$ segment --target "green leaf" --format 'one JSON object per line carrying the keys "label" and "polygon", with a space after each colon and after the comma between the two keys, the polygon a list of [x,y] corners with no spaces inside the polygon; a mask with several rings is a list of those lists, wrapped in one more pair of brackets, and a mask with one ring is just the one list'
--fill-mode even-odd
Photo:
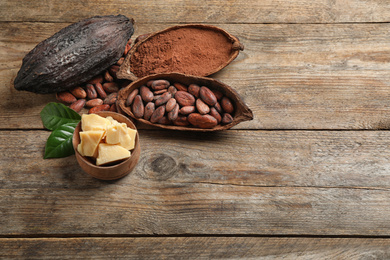
{"label": "green leaf", "polygon": [[68,123],[58,127],[57,129],[52,132],[48,139],[46,143],[44,159],[53,158],[57,158],[66,157],[74,154],[74,151],[72,143],[72,139],[74,131],[78,123]]}
{"label": "green leaf", "polygon": [[46,105],[42,110],[40,114],[43,124],[46,128],[50,130],[54,130],[60,126],[67,123],[77,123],[81,120],[81,116],[76,112],[63,104],[59,103],[51,102]]}

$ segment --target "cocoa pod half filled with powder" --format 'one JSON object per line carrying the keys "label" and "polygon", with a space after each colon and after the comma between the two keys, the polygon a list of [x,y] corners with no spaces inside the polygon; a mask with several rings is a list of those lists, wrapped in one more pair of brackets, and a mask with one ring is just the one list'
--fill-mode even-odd
{"label": "cocoa pod half filled with powder", "polygon": [[13,84],[17,90],[23,90],[38,93],[54,93],[67,90],[82,83],[101,73],[119,60],[125,51],[126,46],[134,31],[133,25],[134,21],[122,15],[112,16],[96,16],[70,25],[64,28],[49,38],[40,43],[24,57],[22,65]]}
{"label": "cocoa pod half filled with powder", "polygon": [[[178,130],[201,131],[215,131],[228,129],[236,125],[241,122],[253,119],[252,111],[247,107],[237,92],[227,85],[214,79],[205,77],[200,77],[178,73],[165,73],[147,76],[133,82],[120,90],[118,94],[117,105],[122,113],[134,119],[146,124],[166,129]],[[161,94],[162,89],[154,90],[153,87],[161,84],[165,80],[164,88],[166,91]],[[192,90],[195,86],[199,86],[199,95],[197,96],[189,92],[188,89]],[[139,95],[142,87],[142,93],[148,93],[148,95]],[[175,87],[176,91],[171,90]],[[177,90],[178,87],[183,90]]]}

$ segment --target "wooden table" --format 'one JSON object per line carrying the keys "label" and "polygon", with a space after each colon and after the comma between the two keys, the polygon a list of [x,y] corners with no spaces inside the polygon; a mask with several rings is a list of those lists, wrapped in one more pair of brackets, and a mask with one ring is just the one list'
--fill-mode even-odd
{"label": "wooden table", "polygon": [[[43,1],[1,0],[0,5],[0,112],[0,255],[5,258],[68,259],[83,258],[123,258],[193,259],[208,258],[377,259],[390,259],[390,65],[390,6],[387,1],[369,0],[327,0],[155,1],[74,1]],[[229,66],[212,76],[235,88],[254,114],[254,120],[242,123],[232,129],[216,133],[188,133],[146,128],[139,130],[142,152],[138,165],[130,175],[117,181],[99,181],[84,173],[77,164],[74,156],[60,159],[43,159],[44,146],[50,132],[43,128],[38,112],[49,102],[56,101],[54,95],[41,95],[16,91],[12,83],[21,65],[22,58],[38,43],[69,24],[91,16],[121,13],[136,20],[134,37],[179,24],[200,23],[216,25],[239,37],[246,49]]]}

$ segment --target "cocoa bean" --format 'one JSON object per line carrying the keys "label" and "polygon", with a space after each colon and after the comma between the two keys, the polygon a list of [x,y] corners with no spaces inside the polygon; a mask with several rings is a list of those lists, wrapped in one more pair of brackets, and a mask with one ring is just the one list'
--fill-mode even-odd
{"label": "cocoa bean", "polygon": [[130,50],[131,48],[131,42],[130,41],[126,44],[124,54],[123,54],[125,57]]}
{"label": "cocoa bean", "polygon": [[199,85],[195,84],[190,84],[188,87],[188,92],[197,98],[199,97],[200,87]]}
{"label": "cocoa bean", "polygon": [[107,96],[107,94],[103,88],[104,87],[100,84],[102,83],[96,83],[94,86],[97,92],[100,97],[100,98],[105,99]]}
{"label": "cocoa bean", "polygon": [[126,104],[125,105],[129,107],[133,102],[134,99],[136,95],[138,95],[139,90],[138,89],[134,89],[129,95],[126,100]]}
{"label": "cocoa bean", "polygon": [[113,112],[117,112],[117,108],[116,104],[112,104],[110,107],[109,111]]}
{"label": "cocoa bean", "polygon": [[176,103],[173,109],[169,112],[167,116],[168,116],[168,119],[172,121],[176,120],[179,114],[179,104]]}
{"label": "cocoa bean", "polygon": [[111,105],[116,103],[117,98],[118,94],[117,92],[114,92],[110,94],[104,99],[104,104],[108,104]]}
{"label": "cocoa bean", "polygon": [[162,94],[159,98],[155,100],[155,104],[156,106],[160,106],[168,102],[168,100],[172,97],[170,93],[169,92],[165,92],[167,93]]}
{"label": "cocoa bean", "polygon": [[227,98],[226,96],[221,99],[221,106],[224,112],[232,114],[234,110],[234,107],[231,101],[228,97]]}
{"label": "cocoa bean", "polygon": [[221,122],[222,118],[220,114],[220,112],[219,114],[215,107],[211,107],[210,109],[210,113],[208,113],[212,116],[217,119],[218,124]]}
{"label": "cocoa bean", "polygon": [[96,99],[91,99],[87,101],[86,100],[85,106],[89,107],[90,108],[100,105],[104,104],[103,103],[103,100],[99,98],[94,98]]}
{"label": "cocoa bean", "polygon": [[175,107],[177,103],[175,99],[174,98],[170,98],[166,104],[166,112],[168,112],[172,111]]}
{"label": "cocoa bean", "polygon": [[116,75],[119,70],[120,66],[113,64],[115,65],[111,65],[108,69],[108,70],[110,74],[113,78],[117,78]]}
{"label": "cocoa bean", "polygon": [[85,105],[86,101],[86,99],[80,99],[72,103],[69,107],[70,108],[77,112],[80,112]]}
{"label": "cocoa bean", "polygon": [[222,96],[223,98],[223,93],[217,90],[212,90],[212,91],[216,97],[218,99],[216,100],[221,100]]}
{"label": "cocoa bean", "polygon": [[140,95],[136,95],[133,102],[132,106],[132,110],[135,117],[142,118],[144,114],[144,105],[142,101],[142,99]]}
{"label": "cocoa bean", "polygon": [[93,85],[97,83],[103,83],[104,80],[102,75],[98,75],[92,78],[92,79],[87,81],[87,84],[91,84]]}
{"label": "cocoa bean", "polygon": [[119,87],[117,83],[115,82],[107,82],[102,85],[104,90],[109,93],[116,92],[120,91],[119,90]]}
{"label": "cocoa bean", "polygon": [[177,91],[175,95],[175,98],[180,105],[183,106],[191,106],[195,104],[195,97],[191,94],[187,92],[183,91]]}
{"label": "cocoa bean", "polygon": [[94,85],[90,84],[86,84],[86,88],[87,94],[88,99],[93,99],[97,98],[97,93],[95,88]]}
{"label": "cocoa bean", "polygon": [[64,92],[60,92],[56,93],[56,99],[61,102],[69,104],[71,104],[77,101],[76,97],[71,93],[67,91],[62,91]]}
{"label": "cocoa bean", "polygon": [[210,107],[200,99],[197,99],[196,102],[196,107],[199,113],[203,115],[206,114],[208,114],[210,111]]}
{"label": "cocoa bean", "polygon": [[168,88],[168,92],[171,93],[172,97],[174,97],[177,91],[177,89],[173,86],[171,86]]}
{"label": "cocoa bean", "polygon": [[204,129],[209,129],[214,127],[218,124],[217,119],[216,119],[210,115],[206,114],[207,115],[202,115],[198,113],[193,113],[189,115],[188,114],[188,119],[189,123],[196,127],[198,127]]}
{"label": "cocoa bean", "polygon": [[153,92],[155,96],[156,95],[160,95],[168,91],[167,89],[161,89],[163,90],[158,90]]}
{"label": "cocoa bean", "polygon": [[106,104],[101,104],[103,105],[99,105],[92,108],[87,112],[90,114],[91,114],[103,111],[109,111],[110,107],[110,105]]}
{"label": "cocoa bean", "polygon": [[104,73],[104,79],[108,82],[113,82],[114,80],[114,79],[111,75],[107,69]]}
{"label": "cocoa bean", "polygon": [[171,120],[169,120],[167,116],[164,116],[156,122],[159,124],[167,125],[171,124]]}
{"label": "cocoa bean", "polygon": [[214,93],[208,88],[204,86],[203,85],[200,89],[199,95],[202,100],[207,104],[211,106],[214,106],[216,104],[217,100],[217,99]]}
{"label": "cocoa bean", "polygon": [[165,106],[161,106],[157,107],[151,116],[150,121],[151,123],[155,123],[157,122],[164,116],[165,112]]}
{"label": "cocoa bean", "polygon": [[227,124],[231,124],[229,123],[233,122],[233,117],[228,113],[224,113],[222,117],[222,119],[221,123],[225,125]]}
{"label": "cocoa bean", "polygon": [[117,62],[116,64],[119,66],[121,66],[122,65],[124,61],[124,57],[121,57]]}
{"label": "cocoa bean", "polygon": [[76,98],[81,99],[85,99],[87,96],[87,94],[85,90],[81,87],[76,87],[70,90],[70,91]]}
{"label": "cocoa bean", "polygon": [[189,124],[187,117],[188,116],[183,116],[179,115],[173,122],[174,125],[179,126],[188,126]]}
{"label": "cocoa bean", "polygon": [[177,82],[173,84],[175,88],[179,91],[186,91],[187,93],[188,89],[187,86],[186,86],[183,84]]}
{"label": "cocoa bean", "polygon": [[151,102],[153,100],[154,96],[153,92],[147,87],[145,86],[141,86],[140,89],[140,94],[144,102]]}
{"label": "cocoa bean", "polygon": [[214,106],[214,107],[217,111],[218,113],[222,114],[223,112],[222,108],[219,102],[217,102]]}
{"label": "cocoa bean", "polygon": [[151,115],[152,115],[155,110],[155,104],[152,102],[150,102],[146,104],[144,114],[144,119],[146,120],[150,120]]}
{"label": "cocoa bean", "polygon": [[179,113],[183,115],[187,115],[196,111],[196,110],[195,106],[185,106],[181,108],[180,107]]}
{"label": "cocoa bean", "polygon": [[154,90],[159,90],[167,88],[171,85],[170,84],[167,80],[154,80],[151,84],[151,88]]}

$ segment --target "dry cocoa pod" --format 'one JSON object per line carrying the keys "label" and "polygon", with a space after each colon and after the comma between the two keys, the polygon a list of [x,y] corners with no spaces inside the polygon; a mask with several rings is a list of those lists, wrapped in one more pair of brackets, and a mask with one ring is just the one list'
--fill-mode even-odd
{"label": "dry cocoa pod", "polygon": [[177,102],[178,103],[182,106],[193,106],[195,103],[195,97],[189,93],[184,91],[177,91],[175,95],[175,98]]}
{"label": "dry cocoa pod", "polygon": [[166,92],[165,93],[161,95],[158,99],[155,100],[155,105],[158,106],[162,105],[168,102],[168,100],[172,97],[171,94],[172,93]]}
{"label": "dry cocoa pod", "polygon": [[144,114],[144,105],[142,99],[140,95],[136,95],[133,102],[132,106],[132,110],[134,114],[134,116],[138,118],[142,118]]}
{"label": "dry cocoa pod", "polygon": [[[151,34],[136,43],[129,52],[117,75],[120,78],[126,78],[134,81],[143,77],[155,74],[166,74],[174,71],[182,74],[198,76],[208,76],[219,71],[233,61],[244,47],[237,38],[226,31],[220,28],[213,26],[201,24],[188,24],[175,26]],[[172,50],[181,49],[180,54],[176,59],[172,59]],[[171,42],[170,48],[160,48],[162,42]],[[150,53],[155,53],[159,48],[159,60],[155,59]],[[166,62],[170,57],[170,63]],[[171,41],[175,38],[174,42]],[[184,58],[186,62],[183,62]]]}
{"label": "dry cocoa pod", "polygon": [[139,90],[140,89],[134,89],[128,96],[126,99],[126,103],[125,103],[128,108],[131,104],[132,104],[134,99],[137,94],[138,96]]}
{"label": "dry cocoa pod", "polygon": [[80,99],[72,103],[69,107],[70,108],[77,112],[80,112],[84,107],[86,103],[86,99]]}
{"label": "dry cocoa pod", "polygon": [[85,104],[86,106],[91,108],[97,106],[101,105],[103,104],[103,100],[99,98],[95,98],[95,99],[88,100]]}
{"label": "dry cocoa pod", "polygon": [[107,96],[107,94],[104,89],[102,85],[100,84],[102,83],[97,83],[93,86],[95,87],[96,91],[100,97],[100,98],[105,99]]}
{"label": "dry cocoa pod", "polygon": [[200,89],[199,94],[200,98],[207,104],[211,106],[213,106],[217,103],[217,99],[215,95],[208,87],[204,86],[203,85]]}
{"label": "dry cocoa pod", "polygon": [[76,98],[81,99],[85,99],[87,96],[87,94],[85,90],[81,87],[76,87],[70,90],[70,91]]}
{"label": "dry cocoa pod", "polygon": [[210,107],[200,99],[197,99],[196,102],[196,108],[199,113],[202,114],[202,115],[207,114],[210,112]]}
{"label": "dry cocoa pod", "polygon": [[150,118],[150,122],[155,123],[157,122],[164,116],[165,112],[165,106],[161,106],[157,107],[153,113]]}
{"label": "dry cocoa pod", "polygon": [[29,91],[37,93],[55,93],[70,89],[85,82],[95,76],[101,73],[118,60],[123,54],[127,43],[133,33],[133,20],[121,15],[111,16],[97,16],[74,23],[64,28],[47,39],[41,42],[24,57],[22,65],[15,79],[14,84],[15,89]]}
{"label": "dry cocoa pod", "polygon": [[213,128],[218,125],[217,119],[216,119],[210,115],[206,114],[207,115],[202,115],[198,113],[193,113],[189,115],[188,114],[188,119],[189,123],[195,126],[204,129],[208,129]]}
{"label": "dry cocoa pod", "polygon": [[103,111],[109,111],[110,107],[110,105],[106,104],[101,104],[103,105],[99,105],[92,108],[87,112],[90,114],[91,114]]}
{"label": "dry cocoa pod", "polygon": [[140,90],[140,94],[144,102],[149,102],[153,101],[154,95],[152,91],[147,87],[145,86],[141,86],[139,92]]}
{"label": "dry cocoa pod", "polygon": [[[132,118],[145,124],[171,130],[194,131],[208,132],[209,131],[217,131],[229,129],[243,121],[253,120],[253,116],[252,112],[243,101],[234,89],[220,81],[207,77],[200,77],[175,73],[166,73],[162,74],[150,75],[132,82],[128,85],[120,90],[118,94],[117,106],[119,111]],[[176,119],[172,120],[172,124],[168,125],[153,123],[145,119],[136,117],[133,112],[131,107],[126,106],[126,101],[130,93],[144,85],[158,79],[164,79],[170,82],[179,82],[185,85],[196,84],[200,86],[206,86],[211,90],[217,90],[230,99],[234,106],[234,111],[232,115],[233,119],[231,123],[225,125],[219,124],[212,128],[203,128],[192,125],[189,124],[185,116],[179,113]],[[215,104],[214,109],[210,108],[210,115],[214,110],[218,103]]]}
{"label": "dry cocoa pod", "polygon": [[120,91],[119,90],[119,87],[117,83],[115,82],[107,82],[102,85],[104,90],[109,93],[116,92]]}
{"label": "dry cocoa pod", "polygon": [[56,99],[61,102],[69,104],[73,103],[77,101],[76,97],[71,93],[67,91],[63,91],[63,92],[56,93]]}
{"label": "dry cocoa pod", "polygon": [[86,85],[87,95],[88,99],[93,99],[97,98],[97,93],[95,88],[94,85],[90,84],[88,84]]}
{"label": "dry cocoa pod", "polygon": [[170,98],[166,104],[166,112],[170,112],[171,111],[175,108],[176,104],[177,104],[176,99],[172,98]]}
{"label": "dry cocoa pod", "polygon": [[144,118],[146,120],[150,120],[150,118],[155,110],[155,104],[153,102],[149,102],[145,105]]}

